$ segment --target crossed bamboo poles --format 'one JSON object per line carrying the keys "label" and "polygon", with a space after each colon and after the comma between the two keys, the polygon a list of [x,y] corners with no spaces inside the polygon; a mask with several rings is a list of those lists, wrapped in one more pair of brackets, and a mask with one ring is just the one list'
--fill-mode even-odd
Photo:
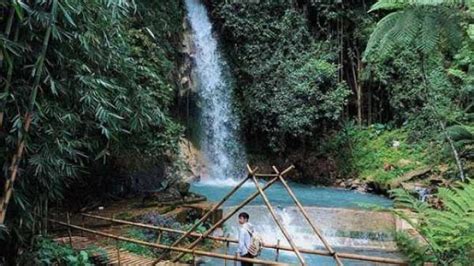
{"label": "crossed bamboo poles", "polygon": [[[185,233],[173,243],[167,247],[171,249],[180,243],[182,240],[191,235],[196,228],[200,225],[216,210],[223,205],[225,201],[231,197],[248,179],[252,179],[258,191],[254,193],[246,199],[239,205],[221,219],[189,245],[185,248],[194,250],[197,244],[207,237],[217,228],[225,222],[236,213],[259,195],[261,196],[265,204],[270,212],[272,217],[280,229],[290,245],[293,251],[302,265],[307,265],[300,251],[286,229],[280,221],[277,216],[264,191],[265,190],[277,181],[280,180],[287,191],[303,215],[310,225],[314,232],[322,242],[327,250],[331,254],[338,265],[343,265],[337,254],[330,246],[321,233],[318,227],[312,222],[307,213],[290,188],[283,177],[295,167],[293,165],[281,172],[274,166],[272,167],[276,174],[260,174],[256,173],[258,167],[253,169],[247,164],[248,175],[235,187],[218,203],[215,205],[197,222]],[[261,188],[258,183],[256,176],[274,177]],[[172,259],[172,263],[178,261],[185,253],[180,252],[176,257]],[[154,262],[155,266],[162,258],[165,255],[163,254]]]}

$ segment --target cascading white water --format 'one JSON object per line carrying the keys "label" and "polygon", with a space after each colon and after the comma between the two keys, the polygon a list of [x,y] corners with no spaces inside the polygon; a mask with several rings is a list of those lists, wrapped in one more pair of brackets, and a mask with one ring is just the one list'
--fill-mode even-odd
{"label": "cascading white water", "polygon": [[205,7],[199,0],[185,0],[189,23],[192,29],[194,48],[193,56],[195,65],[193,69],[197,80],[201,111],[201,147],[207,161],[208,177],[203,177],[203,182],[216,184],[223,183],[233,184],[232,180],[245,168],[245,154],[242,146],[239,141],[238,135],[239,121],[232,108],[232,84],[229,70],[218,49],[217,39],[213,35],[212,26]]}

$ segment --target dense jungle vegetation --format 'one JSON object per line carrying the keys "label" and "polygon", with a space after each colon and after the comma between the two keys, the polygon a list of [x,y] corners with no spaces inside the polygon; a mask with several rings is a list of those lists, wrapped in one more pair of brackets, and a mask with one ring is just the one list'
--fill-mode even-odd
{"label": "dense jungle vegetation", "polygon": [[[404,235],[399,239],[414,263],[430,261],[440,264],[469,264],[474,244],[473,187],[470,178],[474,172],[474,18],[472,2],[459,0],[339,1],[219,1],[205,1],[216,27],[222,46],[235,78],[235,103],[241,119],[242,136],[252,156],[283,162],[292,161],[303,172],[302,182],[328,184],[336,178],[355,178],[385,186],[405,173],[427,166],[433,167],[436,174],[449,182],[450,188],[441,188],[437,193],[445,205],[437,209],[425,202],[421,203],[401,189],[393,192],[400,204],[419,213],[421,222],[417,227],[430,245],[421,248]],[[180,1],[142,0],[13,0],[0,2],[0,156],[2,167],[0,209],[0,262],[13,262],[19,254],[36,257],[38,263],[74,261],[88,260],[87,254],[62,249],[41,236],[46,230],[45,221],[49,208],[86,197],[98,197],[104,193],[118,194],[117,174],[164,163],[171,168],[176,167],[179,140],[187,130],[180,116],[180,83],[175,79],[183,56],[180,52],[185,8]],[[322,168],[331,175],[324,178],[316,177],[312,167]]]}

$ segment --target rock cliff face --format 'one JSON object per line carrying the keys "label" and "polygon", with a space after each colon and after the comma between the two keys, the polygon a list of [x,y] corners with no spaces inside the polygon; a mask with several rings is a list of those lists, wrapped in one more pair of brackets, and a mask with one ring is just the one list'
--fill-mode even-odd
{"label": "rock cliff face", "polygon": [[187,182],[194,181],[199,181],[201,176],[205,176],[207,173],[206,162],[200,150],[190,141],[188,139],[182,138],[179,144],[180,154],[180,159],[185,163],[185,169],[182,170],[182,175],[183,179]]}
{"label": "rock cliff face", "polygon": [[180,63],[178,75],[178,80],[180,85],[179,98],[188,97],[190,93],[196,93],[196,84],[195,84],[192,72],[193,66],[193,62],[194,46],[192,40],[192,34],[191,29],[185,16],[182,23],[183,27],[182,41],[181,52],[182,58]]}

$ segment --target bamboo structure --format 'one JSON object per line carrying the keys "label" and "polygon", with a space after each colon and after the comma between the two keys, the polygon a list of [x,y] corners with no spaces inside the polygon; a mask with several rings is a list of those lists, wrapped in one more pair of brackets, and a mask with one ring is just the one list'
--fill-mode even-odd
{"label": "bamboo structure", "polygon": [[119,241],[124,241],[154,248],[164,249],[168,249],[174,251],[215,258],[233,260],[252,263],[267,265],[286,265],[288,264],[276,263],[272,261],[250,258],[240,257],[236,258],[235,256],[219,254],[219,253],[210,252],[177,247],[170,247],[167,245],[157,244],[125,237],[94,230],[71,224],[66,223],[53,219],[49,219],[50,222],[56,223],[67,227],[86,232],[96,235],[105,237]]}
{"label": "bamboo structure", "polygon": [[[302,265],[306,265],[301,253],[324,256],[330,256],[334,258],[338,265],[342,265],[340,258],[400,265],[408,265],[405,261],[397,259],[362,255],[350,253],[335,252],[323,236],[318,228],[310,219],[308,214],[299,201],[285,180],[283,176],[293,169],[293,165],[281,172],[273,165],[274,174],[264,174],[256,173],[256,168],[252,170],[248,164],[247,166],[249,174],[218,203],[212,208],[194,225],[192,229],[186,231],[133,222],[118,219],[99,216],[91,214],[82,214],[82,216],[101,220],[109,221],[113,224],[121,224],[139,227],[158,231],[161,235],[162,232],[171,232],[183,235],[171,245],[165,245],[158,243],[152,243],[123,237],[101,232],[70,224],[50,219],[52,222],[80,230],[113,239],[127,241],[146,246],[178,252],[178,255],[171,262],[176,262],[185,254],[199,255],[218,258],[226,260],[243,261],[268,265],[277,263],[272,261],[266,261],[253,258],[244,258],[230,255],[224,254],[213,253],[195,249],[198,244],[204,239],[208,239],[225,242],[227,247],[231,243],[238,243],[238,240],[227,237],[211,236],[210,234],[219,227],[250,202],[260,195],[274,220],[291,246],[281,246],[279,240],[276,245],[272,244],[263,244],[263,248],[274,249],[277,251],[276,260],[278,260],[280,250],[291,251],[295,253]],[[314,250],[297,247],[286,229],[281,223],[278,218],[264,191],[278,180],[282,182],[283,185],[315,233],[322,242],[326,250]],[[257,189],[257,191],[248,197],[203,233],[199,233],[193,232],[193,229],[203,222],[218,208],[238,190],[248,179],[252,179]],[[189,237],[197,238],[186,247],[176,247],[182,240]],[[273,177],[262,188],[258,183],[257,176],[266,177]],[[160,256],[153,264],[157,264],[162,256]]]}
{"label": "bamboo structure", "polygon": [[[144,224],[106,217],[89,214],[81,214],[86,217],[105,221],[109,221],[118,224],[128,225],[161,232],[168,232],[182,234],[187,233],[185,231],[163,227],[156,226],[148,224]],[[338,257],[344,259],[348,259],[368,261],[378,263],[384,263],[400,265],[406,265],[406,262],[402,260],[372,256],[359,255],[350,253],[342,253],[338,252]],[[314,250],[302,248],[298,250],[302,253],[311,255],[328,256],[333,256],[330,252],[322,250]],[[293,251],[291,247],[285,246],[280,245],[278,240],[277,244],[271,244],[263,243],[263,247],[269,249],[273,249],[277,251],[281,250],[288,251]],[[213,236],[209,235],[204,238],[227,243],[238,243],[239,240],[226,237]],[[200,237],[204,234],[194,232],[188,235],[191,237]]]}
{"label": "bamboo structure", "polygon": [[337,264],[341,266],[343,264],[340,259],[339,259],[337,254],[331,247],[322,234],[317,226],[313,223],[309,217],[309,216],[304,208],[295,195],[282,176],[279,175],[279,173],[278,169],[274,166],[272,166],[272,167],[278,176],[279,179],[287,191],[290,196],[297,206],[306,220],[310,225],[314,232],[319,238],[322,242],[327,250],[332,254]]}
{"label": "bamboo structure", "polygon": [[249,172],[252,175],[252,179],[258,191],[269,211],[273,219],[276,223],[289,243],[302,265],[306,265],[306,263],[304,259],[296,246],[296,245],[286,229],[283,225],[279,220],[275,212],[266,195],[260,187],[256,178],[254,174],[251,170],[249,165],[247,165]]}
{"label": "bamboo structure", "polygon": [[[187,248],[193,248],[222,224],[230,218],[237,212],[246,205],[254,199],[259,195],[259,192],[255,192],[229,213],[226,215],[219,221],[210,228],[200,237],[188,246]],[[267,183],[265,185],[262,189],[263,190],[267,189],[269,187],[278,180],[278,177],[275,177]],[[291,166],[281,173],[283,175],[290,171],[295,166]],[[171,261],[175,262],[180,259],[183,255],[182,253],[175,258]]]}

